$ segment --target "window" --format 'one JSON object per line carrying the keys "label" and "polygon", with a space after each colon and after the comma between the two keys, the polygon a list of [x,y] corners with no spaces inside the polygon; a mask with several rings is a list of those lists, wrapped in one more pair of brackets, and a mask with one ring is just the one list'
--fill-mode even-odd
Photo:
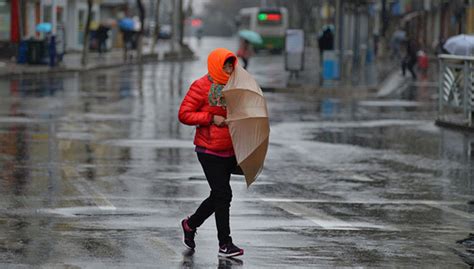
{"label": "window", "polygon": [[0,40],[10,40],[10,4],[5,0],[0,0]]}
{"label": "window", "polygon": [[250,29],[251,19],[252,18],[248,15],[245,15],[241,17],[240,26],[241,29]]}
{"label": "window", "polygon": [[47,22],[52,23],[52,10],[51,6],[43,6],[43,22]]}

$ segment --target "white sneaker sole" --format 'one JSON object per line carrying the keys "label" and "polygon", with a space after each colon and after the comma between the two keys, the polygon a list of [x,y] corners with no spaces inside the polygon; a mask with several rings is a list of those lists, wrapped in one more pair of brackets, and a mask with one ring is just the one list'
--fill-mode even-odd
{"label": "white sneaker sole", "polygon": [[226,258],[240,256],[244,254],[244,253],[243,249],[242,251],[234,253],[228,254],[223,253],[219,252],[218,251],[218,256],[220,257],[224,257]]}
{"label": "white sneaker sole", "polygon": [[184,237],[182,240],[183,245],[188,249],[190,250],[194,250],[194,248],[189,247],[184,241]]}

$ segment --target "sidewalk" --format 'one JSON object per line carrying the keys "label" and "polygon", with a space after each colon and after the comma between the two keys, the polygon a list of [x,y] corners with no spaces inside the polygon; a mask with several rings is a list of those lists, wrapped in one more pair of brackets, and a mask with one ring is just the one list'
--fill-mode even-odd
{"label": "sidewalk", "polygon": [[343,95],[347,96],[372,94],[377,92],[386,79],[392,74],[399,71],[399,64],[387,58],[378,58],[369,63],[361,63],[358,67],[353,66],[351,71],[350,66],[346,63],[342,68],[344,71],[344,76],[342,80],[329,80],[323,81],[322,74],[320,67],[319,50],[314,46],[305,48],[304,63],[304,70],[300,71],[297,77],[293,76],[288,76],[287,82],[285,86],[276,87],[265,89],[268,91],[303,91],[333,95]]}
{"label": "sidewalk", "polygon": [[[436,56],[431,56],[428,70],[424,72],[417,68],[416,71],[418,78],[415,82],[407,71],[406,76],[402,76],[400,60],[395,60],[388,57],[380,57],[375,59],[369,63],[361,63],[357,66],[349,66],[353,63],[343,65],[344,75],[343,80],[333,80],[323,81],[319,64],[319,49],[312,47],[305,47],[305,61],[304,70],[300,72],[297,78],[293,77],[288,79],[286,87],[269,89],[271,91],[303,91],[326,96],[343,97],[353,97],[362,96],[389,99],[402,97],[408,91],[413,91],[413,88],[427,88],[437,87],[438,73],[438,64]],[[435,98],[435,90],[433,94],[430,98]]]}
{"label": "sidewalk", "polygon": [[[136,51],[131,52],[132,57],[125,62],[123,58],[123,49],[113,49],[101,55],[96,52],[89,52],[88,57],[88,63],[86,67],[81,64],[82,52],[70,52],[65,54],[62,63],[54,67],[51,67],[47,65],[37,65],[21,64],[3,59],[0,59],[0,77],[4,77],[11,76],[29,74],[40,74],[60,72],[76,72],[87,71],[102,68],[109,68],[122,66],[126,64],[136,64],[139,62],[136,55]],[[153,52],[151,50],[151,42],[149,39],[145,39],[143,47],[142,62],[148,62],[162,60],[165,54],[170,51],[170,46],[168,41],[160,40],[157,46]]]}

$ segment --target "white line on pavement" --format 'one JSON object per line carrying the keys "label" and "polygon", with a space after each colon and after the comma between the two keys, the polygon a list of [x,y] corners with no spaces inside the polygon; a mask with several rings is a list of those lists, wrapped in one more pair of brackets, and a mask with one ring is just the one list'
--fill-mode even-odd
{"label": "white line on pavement", "polygon": [[62,167],[66,179],[82,194],[86,196],[90,199],[92,196],[92,201],[96,204],[99,209],[104,210],[116,210],[116,207],[100,192],[93,186],[88,182],[81,177],[74,167],[64,166],[66,167]]}
{"label": "white line on pavement", "polygon": [[309,208],[302,204],[296,203],[290,203],[286,202],[284,203],[272,203],[276,206],[286,211],[291,214],[304,218],[327,230],[354,230],[373,229],[389,231],[400,231],[392,226],[384,225],[379,225],[367,222],[348,222],[329,215],[315,208]]}

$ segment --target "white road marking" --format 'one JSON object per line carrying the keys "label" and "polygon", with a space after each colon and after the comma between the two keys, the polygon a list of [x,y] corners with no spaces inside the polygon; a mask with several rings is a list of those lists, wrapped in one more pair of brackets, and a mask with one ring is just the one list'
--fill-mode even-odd
{"label": "white road marking", "polygon": [[92,197],[92,201],[96,204],[99,209],[104,210],[116,210],[116,207],[101,193],[88,182],[81,177],[74,167],[64,166],[62,169],[65,175],[66,180],[68,180],[79,192],[88,197]]}
{"label": "white road marking", "polygon": [[314,199],[301,199],[279,198],[260,198],[260,200],[268,202],[285,202],[290,203],[294,202],[299,203],[322,203],[345,204],[392,204],[401,205],[405,204],[410,205],[430,205],[434,204],[445,205],[462,205],[466,204],[466,201],[458,200],[460,201],[449,201],[427,200],[376,200],[336,200]]}
{"label": "white road marking", "polygon": [[454,209],[446,205],[439,204],[435,203],[426,203],[427,206],[434,208],[439,209],[446,212],[457,215],[458,216],[472,220],[473,218],[474,220],[474,215],[460,210]]}
{"label": "white road marking", "polygon": [[117,139],[115,140],[107,140],[99,142],[101,144],[124,147],[135,147],[158,148],[175,148],[190,149],[196,147],[188,140],[166,139],[143,139],[139,140],[135,139]]}
{"label": "white road marking", "polygon": [[302,204],[296,203],[287,203],[274,203],[274,205],[292,214],[309,220],[324,229],[331,230],[354,230],[373,229],[389,231],[400,231],[392,226],[384,225],[380,225],[367,222],[348,222],[329,215],[325,213],[320,210],[313,208],[309,208]]}
{"label": "white road marking", "polygon": [[46,122],[45,120],[41,119],[32,118],[22,117],[0,117],[0,123],[41,123]]}

